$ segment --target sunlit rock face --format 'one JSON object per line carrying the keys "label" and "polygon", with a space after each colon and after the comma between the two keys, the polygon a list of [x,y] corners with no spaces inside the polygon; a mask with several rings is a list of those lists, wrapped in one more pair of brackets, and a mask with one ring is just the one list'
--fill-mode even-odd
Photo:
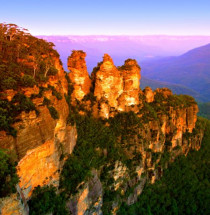
{"label": "sunlit rock face", "polygon": [[81,51],[73,51],[71,55],[68,59],[68,68],[70,72],[69,71],[69,76],[74,88],[74,90],[72,94],[72,99],[76,99],[80,101],[82,100],[84,96],[88,94],[90,92],[91,82],[90,78],[89,77],[85,60],[86,54],[85,52]]}
{"label": "sunlit rock face", "polygon": [[[71,154],[76,144],[77,134],[76,127],[67,125],[67,118],[69,114],[69,108],[64,95],[68,90],[68,85],[63,68],[58,57],[55,60],[55,66],[58,70],[58,74],[49,78],[47,82],[42,84],[41,86],[46,88],[41,97],[36,97],[32,99],[35,106],[39,112],[38,116],[34,110],[27,113],[23,111],[17,116],[18,120],[12,125],[17,131],[17,137],[12,137],[11,135],[7,135],[5,131],[0,131],[0,148],[10,149],[16,153],[18,164],[17,168],[20,179],[19,185],[19,189],[22,199],[29,199],[34,188],[39,185],[50,184],[58,185],[59,177],[59,171],[62,167],[63,162],[60,162],[61,150],[61,146],[64,150],[62,153]],[[43,105],[44,98],[50,99],[50,105],[54,107],[58,113],[60,119],[53,119],[46,105]],[[39,87],[36,86],[32,88],[22,88],[18,91],[28,97],[29,97],[33,94],[39,94]],[[13,90],[5,92],[5,97],[10,100],[18,92]],[[48,85],[52,86],[63,97],[59,99],[53,94],[52,89],[48,88]]]}
{"label": "sunlit rock face", "polygon": [[97,71],[92,74],[95,84],[94,95],[96,96],[97,100],[102,102],[104,101],[108,103],[110,107],[112,107],[116,109],[118,108],[118,103],[117,99],[123,92],[123,77],[122,77],[120,72],[114,64],[112,59],[111,58],[108,54],[105,54],[103,58],[103,62],[98,65]]}
{"label": "sunlit rock face", "polygon": [[135,60],[128,59],[123,66],[118,68],[114,65],[113,61],[109,55],[105,54],[103,58],[103,62],[99,63],[97,67],[93,70],[92,77],[94,89],[94,94],[97,98],[98,104],[99,114],[98,115],[103,118],[108,118],[114,115],[110,112],[117,111],[130,111],[129,107],[136,107],[139,103],[139,98],[140,76],[140,68]]}
{"label": "sunlit rock face", "polygon": [[0,199],[0,214],[3,215],[28,215],[28,213],[26,209],[23,206],[20,199],[17,194],[11,194],[11,195],[5,198]]}
{"label": "sunlit rock face", "polygon": [[150,87],[146,87],[143,92],[144,92],[144,97],[145,95],[146,102],[150,103],[154,101],[154,94],[151,88]]}
{"label": "sunlit rock face", "polygon": [[140,79],[140,68],[136,61],[136,60],[127,59],[122,67],[119,67],[120,72],[121,70],[121,75],[123,78],[123,92],[119,98],[118,100],[119,102],[119,109],[121,109],[124,111],[126,111],[126,107],[135,106],[139,104],[139,99]]}

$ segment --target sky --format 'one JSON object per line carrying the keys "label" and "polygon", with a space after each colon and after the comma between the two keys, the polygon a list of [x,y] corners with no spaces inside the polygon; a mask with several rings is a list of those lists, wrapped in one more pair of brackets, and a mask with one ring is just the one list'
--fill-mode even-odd
{"label": "sky", "polygon": [[14,23],[20,26],[28,29],[31,34],[36,35],[210,35],[210,0],[0,0],[0,22],[10,23]]}

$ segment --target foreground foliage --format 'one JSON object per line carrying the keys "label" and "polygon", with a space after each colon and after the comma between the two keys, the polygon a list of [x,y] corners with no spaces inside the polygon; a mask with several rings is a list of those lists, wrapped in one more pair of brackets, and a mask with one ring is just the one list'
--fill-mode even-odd
{"label": "foreground foliage", "polygon": [[39,186],[34,189],[34,190],[31,198],[28,204],[29,204],[30,211],[29,212],[30,215],[35,215],[40,214],[38,215],[43,215],[51,213],[54,215],[67,215],[69,214],[66,208],[65,204],[65,200],[62,195],[56,195],[56,188],[52,186],[45,186],[41,187]]}

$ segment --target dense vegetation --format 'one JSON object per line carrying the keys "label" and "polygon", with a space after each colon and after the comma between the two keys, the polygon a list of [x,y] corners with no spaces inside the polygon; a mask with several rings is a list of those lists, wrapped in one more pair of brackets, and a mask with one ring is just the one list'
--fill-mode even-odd
{"label": "dense vegetation", "polygon": [[28,203],[30,209],[29,214],[31,215],[35,215],[39,214],[40,215],[44,215],[52,213],[54,215],[67,215],[69,214],[66,208],[65,204],[65,200],[62,195],[56,195],[56,188],[52,186],[45,186],[41,187],[39,186],[34,189],[31,199]]}
{"label": "dense vegetation", "polygon": [[14,154],[11,152],[0,149],[0,198],[3,197],[5,197],[14,192],[16,192],[16,188],[15,186],[18,182],[19,180],[16,171],[16,164],[17,164],[15,160],[16,160]]}
{"label": "dense vegetation", "polygon": [[39,111],[36,108],[32,100],[23,94],[19,93],[17,93],[13,98],[11,101],[0,99],[0,130],[4,130],[9,134],[13,136],[16,136],[17,132],[11,125],[16,121],[17,121],[16,117],[23,111],[27,112],[28,113],[30,111],[35,111],[37,115],[39,115]]}
{"label": "dense vegetation", "polygon": [[[59,100],[63,99],[61,95],[53,86],[48,85],[48,88],[44,88],[40,86],[40,83],[48,81],[49,76],[53,76],[57,74],[57,70],[55,67],[55,58],[59,57],[58,53],[53,48],[53,44],[37,38],[29,34],[26,29],[23,29],[14,24],[6,24],[0,23],[0,129],[15,137],[17,132],[12,126],[12,124],[19,120],[18,115],[23,111],[27,112],[32,111],[36,111],[37,116],[39,112],[36,108],[32,100],[37,97],[40,98],[43,96],[43,92],[47,90],[51,90],[53,95]],[[32,94],[31,99],[22,93],[21,89],[24,87],[34,87],[35,85],[39,86],[39,94]],[[51,115],[54,119],[58,119],[59,115],[55,108],[51,105],[49,100],[48,102],[46,97],[43,105],[47,105],[48,108]],[[18,91],[11,101],[7,100],[5,91],[5,90],[12,89]]]}
{"label": "dense vegetation", "polygon": [[209,182],[210,176],[210,167],[209,163],[210,153],[210,122],[206,121],[206,128],[204,137],[202,143],[202,148],[198,151],[191,151],[187,157],[183,156],[177,157],[174,163],[170,164],[169,168],[165,170],[162,178],[153,184],[147,184],[142,193],[138,198],[138,202],[133,205],[129,206],[125,204],[122,206],[118,212],[118,214],[134,215],[137,214],[146,214],[144,215],[153,214],[157,215],[170,214],[176,215],[181,214],[187,214],[191,215],[196,214],[208,214],[210,210],[210,186]]}
{"label": "dense vegetation", "polygon": [[59,56],[57,52],[53,49],[54,43],[49,43],[41,39],[34,37],[28,33],[26,29],[23,29],[14,24],[6,24],[0,23],[0,91],[8,89],[12,89],[16,90],[20,87],[32,87],[36,84],[47,80],[50,75],[56,75],[57,71],[54,65],[54,58]]}

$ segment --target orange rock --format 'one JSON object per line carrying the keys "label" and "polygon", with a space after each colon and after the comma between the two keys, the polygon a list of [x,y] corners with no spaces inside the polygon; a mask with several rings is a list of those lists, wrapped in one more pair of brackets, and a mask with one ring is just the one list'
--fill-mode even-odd
{"label": "orange rock", "polygon": [[103,62],[99,64],[98,68],[97,69],[92,75],[93,79],[95,82],[94,97],[95,95],[98,101],[102,99],[107,101],[110,107],[118,108],[118,103],[117,99],[123,92],[123,77],[122,77],[120,72],[113,63],[113,61],[109,55],[105,54],[103,58]]}
{"label": "orange rock", "polygon": [[57,149],[55,145],[52,140],[48,141],[44,144],[32,150],[27,152],[26,156],[19,162],[17,168],[20,179],[19,185],[25,197],[26,198],[30,197],[32,192],[35,187],[39,185],[42,186],[45,184],[48,184],[53,178],[53,182],[58,181],[59,177],[58,171],[59,165],[59,154]]}
{"label": "orange rock", "polygon": [[81,101],[85,95],[86,95],[90,92],[91,82],[90,78],[89,77],[85,60],[86,54],[85,52],[81,51],[73,51],[71,55],[68,59],[68,68],[70,72],[69,75],[70,79],[73,84],[74,88],[72,95],[72,98]]}
{"label": "orange rock", "polygon": [[143,92],[144,92],[145,97],[146,101],[146,102],[150,103],[154,101],[154,94],[151,88],[150,87],[146,87]]}
{"label": "orange rock", "polygon": [[155,94],[157,92],[163,94],[164,97],[167,98],[173,94],[171,90],[167,88],[158,88],[155,90]]}
{"label": "orange rock", "polygon": [[127,110],[126,109],[126,107],[138,105],[139,104],[139,100],[140,80],[140,68],[136,61],[137,60],[128,59],[122,67],[119,67],[119,71],[120,70],[123,77],[123,92],[119,98],[118,100],[119,102],[119,109],[123,111]]}
{"label": "orange rock", "polygon": [[109,55],[105,54],[103,58],[103,62],[99,63],[97,67],[94,70],[92,74],[92,79],[94,83],[95,88],[94,89],[94,95],[96,96],[97,100],[101,105],[101,108],[99,112],[99,116],[105,118],[109,118],[110,114],[109,110],[113,109],[117,111],[127,111],[132,110],[126,107],[135,106],[139,104],[140,74],[140,68],[135,60],[130,59],[126,60],[124,65],[118,69],[114,66],[113,61]]}

